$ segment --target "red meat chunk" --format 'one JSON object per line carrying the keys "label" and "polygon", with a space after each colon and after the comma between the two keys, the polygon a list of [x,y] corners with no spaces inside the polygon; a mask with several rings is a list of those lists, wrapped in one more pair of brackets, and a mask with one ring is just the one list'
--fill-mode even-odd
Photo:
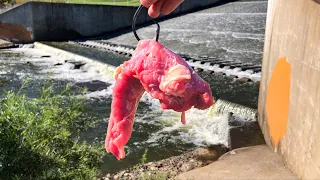
{"label": "red meat chunk", "polygon": [[185,112],[193,107],[200,109],[208,109],[214,102],[209,84],[202,79],[182,58],[171,51],[155,40],[140,40],[130,60],[125,62],[116,69],[115,76],[116,81],[113,91],[113,98],[111,107],[111,111],[105,143],[105,147],[107,151],[113,153],[115,157],[119,160],[125,157],[124,147],[129,140],[131,135],[134,122],[135,114],[140,99],[145,91],[149,93],[154,98],[160,101],[162,109],[171,109],[181,113],[181,123],[186,124]]}

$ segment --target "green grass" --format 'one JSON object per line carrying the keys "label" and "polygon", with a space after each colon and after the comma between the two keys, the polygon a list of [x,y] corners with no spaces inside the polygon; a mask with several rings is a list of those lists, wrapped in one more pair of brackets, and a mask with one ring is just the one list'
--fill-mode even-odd
{"label": "green grass", "polygon": [[143,164],[147,162],[147,155],[148,149],[145,149],[144,153],[141,158],[140,160],[142,165]]}
{"label": "green grass", "polygon": [[102,158],[105,154],[102,144],[98,143],[89,144],[84,141],[77,140],[81,133],[94,126],[95,121],[87,117],[84,108],[85,97],[83,95],[86,91],[85,89],[80,97],[72,92],[70,87],[67,86],[64,91],[58,92],[54,91],[52,81],[48,80],[44,86],[38,91],[39,95],[38,98],[31,99],[25,95],[24,91],[28,82],[27,79],[18,92],[14,91],[5,92],[6,94],[5,98],[0,98],[0,179],[48,179],[52,180],[57,179],[67,180],[71,179],[76,180],[94,180],[100,173],[100,168],[102,164]]}
{"label": "green grass", "polygon": [[[107,5],[124,6],[137,6],[141,3],[140,2],[139,0],[33,0],[31,1],[42,2],[49,2],[66,3],[83,4],[98,4]],[[19,4],[32,0],[17,0],[17,3]]]}

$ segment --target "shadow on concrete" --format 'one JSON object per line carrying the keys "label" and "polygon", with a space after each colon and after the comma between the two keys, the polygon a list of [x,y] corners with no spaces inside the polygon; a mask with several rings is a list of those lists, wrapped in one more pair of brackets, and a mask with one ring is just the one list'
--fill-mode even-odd
{"label": "shadow on concrete", "polygon": [[246,122],[232,121],[232,120],[228,123],[233,126],[230,130],[230,150],[239,148],[257,145],[266,144],[260,127],[258,122],[257,121],[253,122]]}

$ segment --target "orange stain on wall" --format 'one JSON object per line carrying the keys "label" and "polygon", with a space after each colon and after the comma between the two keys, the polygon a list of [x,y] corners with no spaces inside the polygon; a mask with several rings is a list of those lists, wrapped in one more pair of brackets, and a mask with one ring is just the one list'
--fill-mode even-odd
{"label": "orange stain on wall", "polygon": [[286,134],[286,130],[288,118],[289,105],[290,89],[290,75],[291,67],[289,63],[287,62],[286,58],[280,58],[277,63],[274,69],[268,86],[267,95],[266,107],[267,117],[267,121],[269,128],[269,132],[275,148],[275,151],[277,151],[279,142]]}

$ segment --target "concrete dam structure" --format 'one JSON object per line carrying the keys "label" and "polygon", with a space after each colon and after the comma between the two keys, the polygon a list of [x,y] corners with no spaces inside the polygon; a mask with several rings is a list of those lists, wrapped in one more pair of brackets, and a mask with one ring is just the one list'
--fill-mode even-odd
{"label": "concrete dam structure", "polygon": [[[97,5],[72,4],[58,3],[33,2],[28,2],[1,14],[0,15],[0,38],[19,43],[30,43],[36,41],[55,41],[75,39],[97,36],[108,33],[131,27],[133,14],[136,10],[136,7],[119,6]],[[212,5],[218,2],[218,0],[203,0],[199,1],[187,0],[172,13],[168,17],[187,12],[199,8],[201,8]],[[137,25],[145,24],[152,19],[147,14],[147,9],[144,7],[137,21]]]}
{"label": "concrete dam structure", "polygon": [[284,161],[287,167],[300,179],[320,179],[320,89],[320,83],[319,79],[320,73],[320,6],[319,1],[307,0],[294,0],[290,1],[282,0],[269,0],[264,49],[262,71],[262,75],[259,100],[259,122],[263,131],[267,144],[275,151],[282,155]]}

